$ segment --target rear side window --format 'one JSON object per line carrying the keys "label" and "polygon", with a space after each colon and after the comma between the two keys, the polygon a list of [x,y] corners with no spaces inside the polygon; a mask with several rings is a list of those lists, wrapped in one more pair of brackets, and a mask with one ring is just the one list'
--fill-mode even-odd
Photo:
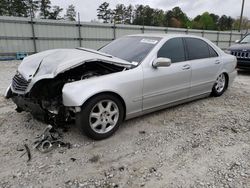
{"label": "rear side window", "polygon": [[169,40],[168,40],[161,48],[158,52],[158,57],[169,58],[171,59],[172,63],[178,62],[185,61],[185,55],[183,42],[182,38],[174,38]]}
{"label": "rear side window", "polygon": [[210,57],[218,57],[218,55],[216,51],[209,45],[208,44],[210,55]]}
{"label": "rear side window", "polygon": [[209,47],[208,49],[208,44],[204,41],[200,39],[192,38],[185,38],[187,49],[188,55],[188,59],[191,60],[206,58],[209,58],[210,56]]}

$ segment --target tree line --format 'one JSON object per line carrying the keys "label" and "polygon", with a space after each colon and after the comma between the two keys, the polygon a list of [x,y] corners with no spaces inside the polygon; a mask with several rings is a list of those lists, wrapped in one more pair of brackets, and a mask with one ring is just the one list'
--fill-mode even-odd
{"label": "tree line", "polygon": [[[227,30],[238,29],[239,23],[240,23],[239,19],[233,19],[232,17],[224,15],[220,16],[212,13],[206,12],[200,15],[198,15],[193,19],[189,18],[181,9],[180,7],[175,7],[171,10],[165,11],[161,9],[155,9],[147,5],[135,5],[137,6],[130,5],[126,6],[123,4],[117,4],[115,8],[111,10],[109,3],[105,2],[98,7],[97,11],[97,15],[98,19],[105,23],[130,24],[136,25],[159,26],[167,27],[188,28],[193,29],[216,30]],[[60,6],[52,5],[50,0],[0,0],[0,16],[7,16],[28,17],[32,16],[33,18],[36,17],[43,19],[62,19],[72,21],[76,21],[76,13],[75,6],[71,4],[67,7],[66,12],[63,16],[62,14],[63,10]],[[243,22],[242,25],[244,29],[250,28],[249,22],[247,18],[243,18]]]}
{"label": "tree line", "polygon": [[30,16],[34,17],[38,17],[44,19],[63,19],[71,21],[75,21],[76,17],[75,5],[69,5],[67,9],[66,10],[66,14],[62,16],[61,15],[63,8],[60,7],[55,5],[54,6],[52,5],[50,0],[0,0],[0,16],[9,16],[26,17],[30,17]]}
{"label": "tree line", "polygon": [[[165,11],[161,9],[154,9],[147,5],[138,5],[134,6],[130,5],[126,6],[123,4],[117,4],[115,8],[113,9],[110,8],[109,3],[105,2],[98,7],[97,11],[97,15],[98,19],[103,21],[103,23],[108,23],[129,24],[137,25],[158,26],[168,27],[187,28],[193,29],[216,30],[220,30],[222,31],[227,30],[238,29],[239,23],[239,19],[233,19],[232,17],[224,15],[220,16],[212,13],[206,12],[200,15],[197,15],[194,19],[190,19],[181,9],[180,7],[175,7],[171,10]],[[250,28],[250,26],[247,18],[243,18],[243,28]]]}

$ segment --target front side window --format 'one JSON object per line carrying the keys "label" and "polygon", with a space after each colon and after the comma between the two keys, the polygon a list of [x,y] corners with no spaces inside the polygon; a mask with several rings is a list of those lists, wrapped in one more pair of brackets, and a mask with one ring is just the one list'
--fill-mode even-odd
{"label": "front side window", "polygon": [[178,62],[185,61],[185,54],[183,42],[182,38],[172,38],[174,39],[169,39],[161,48],[158,52],[158,57],[168,58],[171,59],[172,63]]}
{"label": "front side window", "polygon": [[188,59],[191,60],[206,58],[209,58],[210,56],[210,52],[208,46],[208,44],[204,41],[200,39],[194,38],[185,38],[186,44],[188,55]]}

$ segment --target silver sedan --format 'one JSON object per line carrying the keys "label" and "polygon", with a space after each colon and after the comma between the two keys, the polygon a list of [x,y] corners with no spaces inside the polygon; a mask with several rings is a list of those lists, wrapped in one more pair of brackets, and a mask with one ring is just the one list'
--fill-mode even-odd
{"label": "silver sedan", "polygon": [[49,123],[58,124],[69,121],[74,120],[86,135],[94,139],[103,139],[112,135],[118,128],[122,121],[174,105],[211,95],[217,97],[223,94],[236,77],[236,57],[225,53],[210,41],[200,37],[188,35],[171,35],[149,34],[147,35],[136,35],[126,36],[115,40],[97,51],[85,48],[48,50],[25,58],[18,68],[17,73],[6,93],[6,98],[11,98],[17,104],[17,111],[29,111],[36,117]]}

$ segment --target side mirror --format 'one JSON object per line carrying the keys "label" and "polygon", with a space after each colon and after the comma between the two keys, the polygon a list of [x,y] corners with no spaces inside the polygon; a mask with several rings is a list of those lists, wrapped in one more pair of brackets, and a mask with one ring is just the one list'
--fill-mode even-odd
{"label": "side mirror", "polygon": [[169,67],[171,64],[171,59],[167,58],[158,58],[154,60],[152,64],[152,65],[154,68],[161,67]]}
{"label": "side mirror", "polygon": [[235,43],[239,43],[240,41],[241,40],[236,40]]}

